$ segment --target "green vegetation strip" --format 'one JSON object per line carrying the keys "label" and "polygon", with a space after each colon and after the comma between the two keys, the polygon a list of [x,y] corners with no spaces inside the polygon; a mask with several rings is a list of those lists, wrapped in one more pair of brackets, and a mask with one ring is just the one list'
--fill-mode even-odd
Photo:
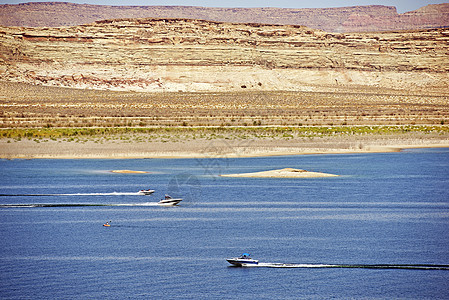
{"label": "green vegetation strip", "polygon": [[49,138],[54,139],[72,137],[103,137],[134,134],[165,135],[169,137],[173,135],[190,135],[195,136],[220,138],[232,136],[238,137],[277,138],[310,137],[321,136],[344,135],[379,134],[401,134],[411,132],[445,134],[449,133],[449,126],[445,125],[436,125],[428,126],[416,125],[408,126],[315,126],[285,127],[260,127],[262,126],[246,127],[168,127],[146,128],[123,127],[105,128],[44,128],[22,129],[0,129],[0,138],[11,138],[16,139],[25,138],[36,139]]}

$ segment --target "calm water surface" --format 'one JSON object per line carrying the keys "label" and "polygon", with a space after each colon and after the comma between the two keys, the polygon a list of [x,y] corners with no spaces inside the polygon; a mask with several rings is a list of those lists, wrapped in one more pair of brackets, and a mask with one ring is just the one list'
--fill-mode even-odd
{"label": "calm water surface", "polygon": [[[449,299],[449,270],[342,268],[315,268],[321,264],[362,265],[385,264],[393,267],[400,265],[449,265],[449,149],[414,149],[399,153],[338,155],[321,155],[231,159],[57,160],[0,160],[0,299],[96,299],[100,298],[229,299],[367,298],[386,299]],[[216,176],[223,173],[252,172],[287,167],[299,168],[343,175],[335,178],[287,179],[228,178]],[[226,258],[239,255],[244,251],[265,263],[310,264],[310,268],[229,267]],[[167,193],[185,198],[178,207],[161,207],[154,204]],[[119,169],[142,170],[149,174],[115,174],[108,171]],[[135,193],[144,187],[157,190],[152,196],[140,196]],[[101,225],[111,220],[110,228]]]}

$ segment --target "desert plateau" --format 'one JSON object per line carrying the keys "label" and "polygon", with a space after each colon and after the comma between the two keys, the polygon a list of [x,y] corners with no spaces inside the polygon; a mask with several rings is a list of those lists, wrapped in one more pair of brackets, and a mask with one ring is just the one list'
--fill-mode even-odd
{"label": "desert plateau", "polygon": [[[4,17],[0,29],[0,156],[7,158],[62,158],[193,157],[232,155],[248,156],[359,151],[395,151],[403,147],[449,146],[449,29],[442,26],[449,10],[446,4],[427,6],[414,12],[399,15],[389,8],[373,6],[328,10],[347,17],[340,20],[355,21],[354,16],[384,11],[380,16],[390,23],[373,20],[366,27],[349,26],[337,31],[338,24],[323,28],[313,27],[318,21],[311,12],[307,15],[315,21],[302,24],[279,22],[265,23],[250,19],[216,20],[213,14],[205,14],[203,19],[193,18],[192,7],[185,8],[183,16],[164,15],[160,8],[151,8],[156,17],[130,18],[123,14],[107,15],[121,18],[96,20],[76,18],[88,9],[119,11],[117,7],[30,3],[0,6],[0,13],[11,12],[8,18]],[[35,15],[32,4],[37,10],[72,7],[74,12],[67,24],[43,23],[46,14]],[[396,24],[405,14],[411,25],[404,30],[398,27],[386,28],[375,24]],[[426,26],[409,16],[424,15],[428,16]],[[31,14],[35,23],[26,23],[23,17]],[[273,16],[286,15],[288,11],[276,10]]]}

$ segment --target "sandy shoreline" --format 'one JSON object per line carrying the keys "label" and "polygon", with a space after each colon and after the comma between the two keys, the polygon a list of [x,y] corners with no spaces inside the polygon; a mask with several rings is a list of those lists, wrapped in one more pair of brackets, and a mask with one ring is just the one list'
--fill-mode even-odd
{"label": "sandy shoreline", "polygon": [[172,158],[224,158],[275,156],[294,155],[321,154],[379,153],[386,152],[398,152],[403,149],[416,148],[428,148],[449,147],[449,136],[436,136],[428,137],[424,135],[392,136],[328,137],[308,139],[307,138],[286,140],[277,139],[230,140],[226,139],[174,141],[162,142],[128,142],[113,140],[79,142],[56,140],[49,140],[38,142],[31,140],[12,141],[8,139],[0,139],[0,158],[5,159],[132,159],[155,158],[165,159]]}

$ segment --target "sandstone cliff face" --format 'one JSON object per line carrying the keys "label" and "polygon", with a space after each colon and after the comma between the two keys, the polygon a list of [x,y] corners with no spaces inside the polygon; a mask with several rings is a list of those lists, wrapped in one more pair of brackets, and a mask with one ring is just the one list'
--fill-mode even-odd
{"label": "sandstone cliff face", "polygon": [[274,8],[216,8],[173,6],[107,6],[52,2],[44,2],[42,3],[29,3],[13,5],[0,5],[0,25],[11,26],[52,27],[81,25],[104,19],[127,18],[178,18],[203,19],[215,21],[230,22],[302,25],[330,32],[355,32],[401,30],[421,29],[447,27],[449,23],[449,4],[429,5],[418,10],[402,14],[398,14],[395,7],[375,5],[334,8],[300,9]]}
{"label": "sandstone cliff face", "polygon": [[306,89],[318,85],[336,85],[340,84],[382,86],[393,88],[447,88],[449,65],[449,31],[445,29],[400,32],[333,34],[300,26],[225,23],[184,19],[121,19],[101,21],[87,25],[56,28],[32,28],[0,27],[0,79],[38,84],[83,88],[158,91],[205,91],[250,89],[267,90],[289,90]]}

